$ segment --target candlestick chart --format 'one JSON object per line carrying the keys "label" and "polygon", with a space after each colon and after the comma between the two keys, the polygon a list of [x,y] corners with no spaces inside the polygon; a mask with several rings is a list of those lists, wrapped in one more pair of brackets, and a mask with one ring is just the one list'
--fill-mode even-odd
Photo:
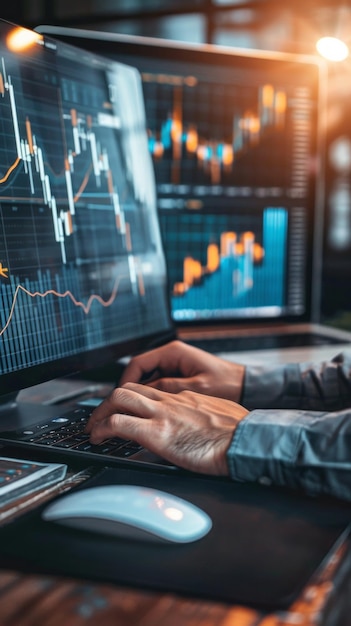
{"label": "candlestick chart", "polygon": [[270,184],[268,179],[274,175],[266,173],[282,164],[274,160],[275,150],[270,153],[270,168],[263,160],[262,171],[251,169],[252,158],[259,159],[268,143],[281,146],[286,140],[287,110],[287,94],[283,89],[268,83],[257,84],[244,89],[228,82],[224,84],[217,80],[194,76],[177,76],[164,73],[142,72],[149,124],[149,148],[154,160],[158,183],[168,183],[173,185],[190,184],[224,185],[251,182]]}
{"label": "candlestick chart", "polygon": [[[0,370],[6,372],[102,346],[120,338],[142,333],[146,323],[157,324],[157,306],[163,285],[157,278],[162,272],[159,237],[147,182],[148,168],[136,178],[134,164],[147,149],[145,131],[127,70],[116,72],[100,67],[96,68],[56,56],[42,47],[26,59],[2,51],[0,70],[0,215],[2,227],[0,234],[0,298]],[[129,115],[135,118],[131,125]]]}

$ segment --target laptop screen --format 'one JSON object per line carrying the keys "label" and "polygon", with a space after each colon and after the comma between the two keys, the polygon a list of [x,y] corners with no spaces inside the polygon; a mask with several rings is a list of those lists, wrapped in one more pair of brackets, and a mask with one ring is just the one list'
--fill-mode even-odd
{"label": "laptop screen", "polygon": [[67,45],[49,40],[34,32],[1,22],[0,27],[0,168],[0,298],[1,302],[0,349],[1,395],[59,375],[93,367],[143,348],[171,330],[166,283],[166,269],[158,223],[153,168],[148,148],[140,74],[133,68],[78,51]]}
{"label": "laptop screen", "polygon": [[312,309],[319,310],[319,268],[313,265],[315,259],[320,263],[320,241],[315,238],[315,208],[319,201],[318,229],[321,234],[321,200],[319,184],[321,146],[318,133],[322,68],[317,60],[298,56],[183,44],[161,40],[55,27],[43,26],[38,31],[52,33],[56,36],[131,64],[141,70],[148,128],[148,144],[155,168],[159,214],[168,270],[172,315],[177,325],[233,320],[237,323],[261,319],[310,321]]}

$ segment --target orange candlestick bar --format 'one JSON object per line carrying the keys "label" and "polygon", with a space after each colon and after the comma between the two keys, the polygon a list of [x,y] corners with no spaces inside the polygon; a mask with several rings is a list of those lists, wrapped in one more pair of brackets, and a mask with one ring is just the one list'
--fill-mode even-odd
{"label": "orange candlestick bar", "polygon": [[193,126],[187,131],[186,138],[186,147],[187,151],[192,153],[196,153],[199,143],[199,139],[197,130],[195,126]]}
{"label": "orange candlestick bar", "polygon": [[212,273],[218,269],[220,262],[219,250],[217,245],[215,244],[210,244],[207,249],[207,270]]}
{"label": "orange candlestick bar", "polygon": [[71,109],[70,114],[71,112],[71,118],[72,126],[75,127],[77,126],[77,111],[75,109]]}
{"label": "orange candlestick bar", "polygon": [[237,240],[237,236],[235,232],[225,232],[221,234],[220,243],[220,253],[222,257],[230,256],[234,254],[235,246]]}
{"label": "orange candlestick bar", "polygon": [[264,250],[260,244],[256,243],[254,243],[253,250],[253,258],[255,263],[257,263],[261,262],[264,256]]}
{"label": "orange candlestick bar", "polygon": [[174,284],[173,289],[173,295],[178,296],[182,295],[187,291],[188,287],[184,282],[178,282]]}
{"label": "orange candlestick bar", "polygon": [[27,116],[26,121],[26,129],[27,139],[29,147],[30,154],[33,155],[34,153],[33,143],[33,139],[30,121]]}
{"label": "orange candlestick bar", "polygon": [[249,231],[247,231],[242,234],[241,239],[244,245],[245,250],[247,250],[249,246],[253,245],[255,237],[253,232]]}
{"label": "orange candlestick bar", "polygon": [[67,211],[65,215],[66,221],[66,228],[67,232],[66,233],[67,235],[71,235],[73,232],[73,225],[72,214],[69,212],[71,211]]}
{"label": "orange candlestick bar", "polygon": [[177,86],[174,91],[174,95],[172,117],[172,121],[171,136],[173,144],[173,157],[177,160],[181,159],[182,141],[183,126],[182,115],[182,90]]}
{"label": "orange candlestick bar", "polygon": [[202,267],[200,262],[196,260],[191,257],[185,257],[183,265],[183,277],[185,285],[189,287],[193,285],[195,280],[199,280],[202,275]]}

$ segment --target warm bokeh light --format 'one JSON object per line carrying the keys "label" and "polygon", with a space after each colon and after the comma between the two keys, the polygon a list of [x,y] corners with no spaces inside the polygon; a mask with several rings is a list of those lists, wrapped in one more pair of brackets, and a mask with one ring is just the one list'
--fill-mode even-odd
{"label": "warm bokeh light", "polygon": [[18,27],[11,31],[7,37],[6,42],[9,49],[14,52],[20,52],[28,48],[43,39],[43,36],[30,30],[20,27]]}
{"label": "warm bokeh light", "polygon": [[333,37],[323,37],[318,40],[316,46],[317,50],[321,56],[328,60],[337,62],[345,60],[349,54],[349,50],[347,45],[341,40],[337,38]]}

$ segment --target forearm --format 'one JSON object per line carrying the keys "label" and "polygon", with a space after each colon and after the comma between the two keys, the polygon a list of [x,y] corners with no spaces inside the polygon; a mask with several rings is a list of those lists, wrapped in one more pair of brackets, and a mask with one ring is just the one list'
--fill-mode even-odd
{"label": "forearm", "polygon": [[234,480],[259,482],[301,489],[312,495],[327,494],[351,501],[351,408],[337,413],[328,413],[287,410],[257,410],[250,413],[237,427],[227,454],[230,475]]}

